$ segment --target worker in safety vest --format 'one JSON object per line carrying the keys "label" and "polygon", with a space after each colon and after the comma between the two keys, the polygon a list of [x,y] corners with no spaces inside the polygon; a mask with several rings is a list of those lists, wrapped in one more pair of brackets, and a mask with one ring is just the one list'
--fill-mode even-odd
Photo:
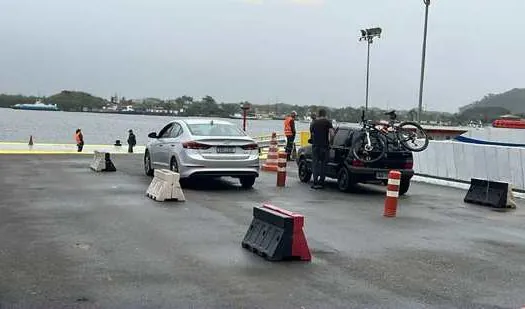
{"label": "worker in safety vest", "polygon": [[75,139],[77,146],[77,151],[81,153],[84,145],[83,133],[82,135],[81,129],[77,129],[75,135]]}
{"label": "worker in safety vest", "polygon": [[294,151],[295,135],[296,137],[295,121],[297,114],[294,110],[285,118],[284,123],[284,131],[287,141],[286,147],[287,159],[289,161],[291,160],[291,156],[293,149]]}

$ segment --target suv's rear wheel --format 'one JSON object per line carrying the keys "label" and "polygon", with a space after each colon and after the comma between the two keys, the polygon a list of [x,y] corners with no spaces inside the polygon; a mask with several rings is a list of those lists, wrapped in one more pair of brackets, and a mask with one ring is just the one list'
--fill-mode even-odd
{"label": "suv's rear wheel", "polygon": [[298,168],[298,172],[300,181],[304,183],[308,183],[310,181],[312,174],[312,173],[308,168],[308,166],[306,160],[304,158],[300,160]]}
{"label": "suv's rear wheel", "polygon": [[144,157],[144,170],[146,175],[149,176],[154,176],[154,171],[152,167],[150,154],[148,153],[150,152],[146,151]]}
{"label": "suv's rear wheel", "polygon": [[410,179],[404,178],[404,179],[402,178],[400,182],[399,191],[399,195],[402,195],[406,194],[409,189],[410,185]]}
{"label": "suv's rear wheel", "polygon": [[244,189],[248,189],[252,188],[255,182],[256,178],[255,176],[242,176],[244,177],[240,177],[240,181],[241,185]]}
{"label": "suv's rear wheel", "polygon": [[354,185],[351,175],[347,167],[342,167],[339,171],[337,181],[338,189],[343,192],[347,192],[351,190]]}

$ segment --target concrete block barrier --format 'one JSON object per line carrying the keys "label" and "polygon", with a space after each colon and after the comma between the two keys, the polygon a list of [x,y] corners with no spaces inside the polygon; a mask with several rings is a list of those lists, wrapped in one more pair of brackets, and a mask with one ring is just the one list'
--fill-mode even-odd
{"label": "concrete block barrier", "polygon": [[94,155],[91,165],[90,163],[90,168],[95,171],[98,172],[112,172],[116,171],[116,168],[113,163],[109,152],[106,152],[94,151]]}
{"label": "concrete block barrier", "polygon": [[163,202],[161,201],[172,200],[185,201],[185,197],[180,184],[180,175],[177,173],[169,170],[163,169],[157,169],[154,173],[154,177],[147,190],[146,195],[150,198],[156,201]]}
{"label": "concrete block barrier", "polygon": [[504,182],[488,181],[486,180],[473,178],[469,189],[464,199],[466,203],[478,204],[495,208],[515,208],[516,206],[512,190],[512,185]]}
{"label": "concrete block barrier", "polygon": [[311,261],[311,255],[303,229],[304,221],[304,216],[270,205],[266,204],[261,207],[253,207],[253,220],[242,242],[242,247],[249,250],[270,261],[294,260]]}

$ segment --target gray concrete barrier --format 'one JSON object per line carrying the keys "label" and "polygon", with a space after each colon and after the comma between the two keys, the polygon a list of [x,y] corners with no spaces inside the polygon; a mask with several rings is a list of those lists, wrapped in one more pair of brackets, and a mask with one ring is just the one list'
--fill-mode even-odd
{"label": "gray concrete barrier", "polygon": [[449,180],[468,182],[473,178],[485,179],[496,181],[508,182],[512,184],[514,188],[524,192],[525,188],[525,148],[508,147],[500,146],[481,145],[449,141],[431,141],[428,147],[425,151],[418,153],[413,153],[414,157],[414,169],[417,174],[425,176],[436,177]]}

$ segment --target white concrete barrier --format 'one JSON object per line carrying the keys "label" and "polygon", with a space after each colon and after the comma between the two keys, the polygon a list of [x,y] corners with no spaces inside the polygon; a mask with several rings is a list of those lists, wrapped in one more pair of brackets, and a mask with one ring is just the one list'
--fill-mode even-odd
{"label": "white concrete barrier", "polygon": [[450,141],[431,141],[428,147],[425,151],[418,153],[413,152],[414,158],[414,169],[417,174],[425,176],[437,177],[445,179],[468,182],[473,178],[477,178],[511,183],[515,189],[525,190],[525,148],[473,144]]}
{"label": "white concrete barrier", "polygon": [[94,152],[94,157],[92,163],[90,164],[90,168],[95,171],[98,172],[115,172],[116,170],[115,166],[111,160],[111,156],[109,152],[95,151]]}
{"label": "white concrete barrier", "polygon": [[90,164],[90,168],[95,171],[98,172],[100,172],[104,170],[106,165],[105,160],[105,152],[94,151],[94,155],[92,163]]}
{"label": "white concrete barrier", "polygon": [[157,169],[154,173],[154,177],[152,181],[147,190],[146,195],[152,199],[158,201],[172,200],[175,199],[179,201],[185,201],[185,197],[181,188],[180,183],[180,174],[164,169]]}

